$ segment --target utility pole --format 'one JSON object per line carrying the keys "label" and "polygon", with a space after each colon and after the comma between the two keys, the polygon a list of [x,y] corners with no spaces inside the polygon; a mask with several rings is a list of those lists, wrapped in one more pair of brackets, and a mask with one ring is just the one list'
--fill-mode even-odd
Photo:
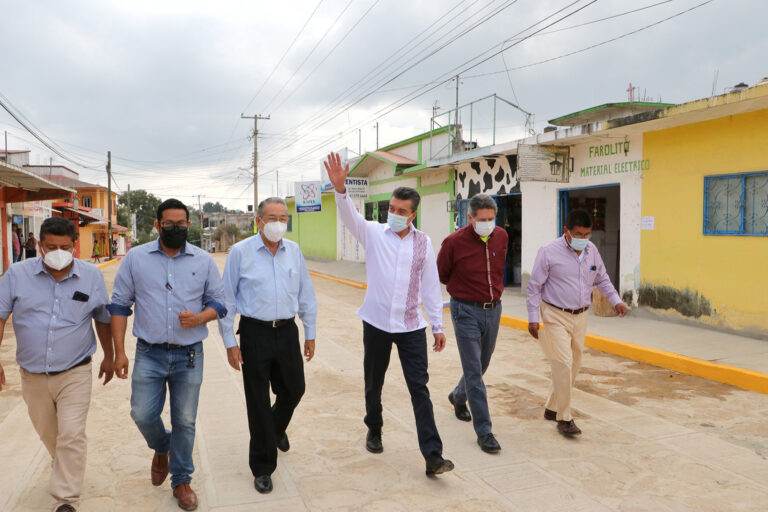
{"label": "utility pole", "polygon": [[136,235],[134,231],[135,227],[133,224],[133,216],[131,208],[131,198],[130,183],[127,186],[127,202],[128,216],[129,214],[128,220],[130,232],[131,233],[130,237],[132,238]]}
{"label": "utility pole", "polygon": [[378,151],[379,147],[379,122],[377,121],[375,125],[376,133],[376,148]]}
{"label": "utility pole", "polygon": [[111,151],[108,151],[108,159],[106,168],[108,181],[107,186],[108,196],[107,201],[108,211],[107,224],[108,228],[107,247],[108,260],[113,258],[112,250],[112,210],[111,167]]}
{"label": "utility pole", "polygon": [[280,194],[279,181],[279,169],[277,169],[275,170],[276,174],[276,184],[277,194],[276,194],[279,198]]}
{"label": "utility pole", "polygon": [[241,114],[241,119],[254,119],[254,124],[253,141],[254,145],[253,156],[253,174],[254,196],[253,210],[255,215],[259,203],[258,198],[258,153],[257,149],[258,129],[258,120],[269,120],[271,116],[262,116],[258,115],[250,116],[245,116]]}
{"label": "utility pole", "polygon": [[362,156],[361,151],[361,129],[358,129],[358,156]]}
{"label": "utility pole", "polygon": [[459,123],[459,88],[460,78],[458,74],[455,78],[456,82],[456,91],[455,106],[456,110],[454,122],[457,126]]}

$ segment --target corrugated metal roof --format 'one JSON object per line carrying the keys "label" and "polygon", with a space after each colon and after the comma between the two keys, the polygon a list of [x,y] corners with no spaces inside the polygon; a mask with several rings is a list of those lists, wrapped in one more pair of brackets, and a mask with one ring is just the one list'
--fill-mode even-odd
{"label": "corrugated metal roof", "polygon": [[10,187],[33,191],[37,191],[41,189],[49,189],[60,190],[75,194],[75,190],[63,184],[56,183],[50,180],[28,170],[10,163],[0,161],[0,185]]}

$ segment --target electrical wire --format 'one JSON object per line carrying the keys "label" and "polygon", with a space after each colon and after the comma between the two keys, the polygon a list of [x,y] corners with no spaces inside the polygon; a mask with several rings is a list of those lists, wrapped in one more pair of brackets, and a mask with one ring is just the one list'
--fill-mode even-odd
{"label": "electrical wire", "polygon": [[324,0],[320,0],[290,44],[284,52],[279,60],[262,84],[254,96],[242,110],[244,113],[256,99],[275,72],[280,66],[287,55],[301,36],[308,25],[320,7]]}
{"label": "electrical wire", "polygon": [[289,78],[267,104],[262,111],[267,112],[274,101],[294,78],[307,61],[328,35],[337,24],[349,8],[353,4],[354,0],[350,0],[336,18],[306,56],[304,59],[294,71],[290,78]]}

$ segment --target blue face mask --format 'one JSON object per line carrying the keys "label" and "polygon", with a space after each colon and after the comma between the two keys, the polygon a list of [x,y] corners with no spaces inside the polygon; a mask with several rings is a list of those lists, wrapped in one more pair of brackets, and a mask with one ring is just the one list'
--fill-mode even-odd
{"label": "blue face mask", "polygon": [[576,238],[570,233],[569,234],[571,238],[570,245],[575,251],[582,251],[586,248],[589,241],[588,239],[584,239]]}
{"label": "blue face mask", "polygon": [[398,233],[404,230],[409,226],[408,217],[398,215],[392,213],[388,213],[387,221],[389,226],[393,232]]}

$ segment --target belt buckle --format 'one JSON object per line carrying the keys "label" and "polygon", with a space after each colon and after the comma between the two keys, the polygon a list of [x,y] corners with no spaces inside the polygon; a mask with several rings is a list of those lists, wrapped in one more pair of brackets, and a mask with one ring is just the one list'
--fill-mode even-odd
{"label": "belt buckle", "polygon": [[276,328],[278,327],[277,322],[278,324],[278,320],[273,320],[272,323],[272,328]]}
{"label": "belt buckle", "polygon": [[483,303],[482,308],[483,309],[485,310],[492,309],[493,305],[493,303],[491,302],[486,302],[488,303]]}

